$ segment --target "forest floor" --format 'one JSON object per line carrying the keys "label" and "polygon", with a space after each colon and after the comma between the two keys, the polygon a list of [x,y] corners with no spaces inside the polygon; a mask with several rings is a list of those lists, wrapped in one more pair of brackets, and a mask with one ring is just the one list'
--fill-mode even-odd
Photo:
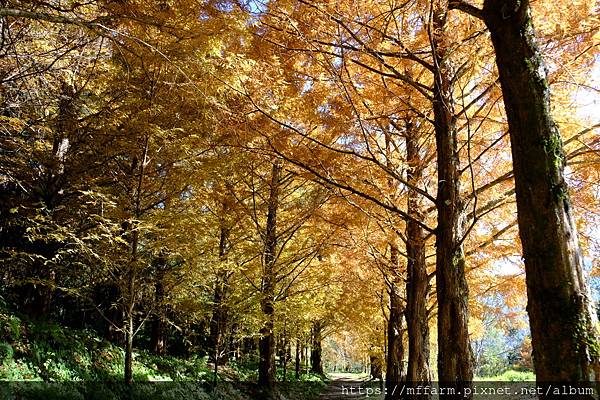
{"label": "forest floor", "polygon": [[[119,345],[106,340],[92,329],[76,329],[43,319],[32,319],[11,309],[0,297],[0,399],[23,399],[116,400],[127,397],[137,400],[243,400],[262,399],[255,388],[256,368],[254,364],[233,363],[220,367],[217,391],[211,385],[214,379],[213,368],[206,358],[195,355],[184,357],[169,355],[157,356],[146,350],[139,349],[134,352],[133,373],[135,383],[131,392],[123,383],[124,351]],[[288,371],[287,383],[279,386],[281,395],[288,400],[306,400],[316,398],[329,381],[317,374],[303,374],[300,380],[294,380],[294,371]]]}

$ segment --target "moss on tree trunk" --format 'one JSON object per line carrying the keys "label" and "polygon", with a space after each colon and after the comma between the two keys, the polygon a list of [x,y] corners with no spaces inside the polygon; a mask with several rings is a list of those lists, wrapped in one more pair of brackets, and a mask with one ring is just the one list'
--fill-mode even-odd
{"label": "moss on tree trunk", "polygon": [[528,310],[531,327],[533,352],[536,376],[539,382],[591,382],[598,378],[594,372],[598,365],[598,346],[597,333],[594,328],[575,223],[572,214],[567,185],[564,178],[565,159],[560,134],[550,112],[550,95],[544,63],[535,42],[535,37],[528,1],[486,0],[483,12],[484,20],[490,31],[495,51],[509,127],[513,161],[520,237],[522,242],[528,295]]}

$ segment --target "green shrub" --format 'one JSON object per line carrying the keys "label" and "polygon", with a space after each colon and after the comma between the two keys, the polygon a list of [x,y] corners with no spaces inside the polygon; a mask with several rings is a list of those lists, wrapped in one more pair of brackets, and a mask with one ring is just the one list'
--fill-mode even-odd
{"label": "green shrub", "polygon": [[526,371],[508,370],[501,374],[493,377],[478,378],[479,380],[494,381],[503,381],[516,382],[531,381],[535,381],[535,374],[532,372]]}
{"label": "green shrub", "polygon": [[14,354],[14,350],[10,344],[5,342],[0,342],[0,360],[4,360],[6,359],[13,358]]}

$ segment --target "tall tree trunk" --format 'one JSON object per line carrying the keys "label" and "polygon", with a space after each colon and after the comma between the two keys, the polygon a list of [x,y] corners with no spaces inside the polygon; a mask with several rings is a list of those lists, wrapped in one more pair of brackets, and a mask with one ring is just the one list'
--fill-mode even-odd
{"label": "tall tree trunk", "polygon": [[284,325],[282,337],[282,351],[280,356],[281,364],[283,372],[283,382],[287,382],[287,372],[288,350],[287,326],[286,321],[285,320]]}
{"label": "tall tree trunk", "polygon": [[390,312],[388,320],[387,333],[387,350],[386,373],[386,378],[385,382],[386,386],[386,400],[398,398],[399,392],[395,389],[402,380],[403,362],[404,351],[402,334],[403,330],[402,322],[404,311],[402,300],[399,292],[400,288],[399,266],[398,249],[395,244],[390,244],[390,260],[392,267],[390,273],[390,285],[389,292]]}
{"label": "tall tree trunk", "polygon": [[[229,277],[229,272],[221,270],[217,271],[213,296],[213,309],[211,319],[209,325],[209,332],[210,360],[215,363],[215,372],[220,362],[226,362],[223,359],[225,351],[225,344],[223,340],[223,334],[227,326],[229,310],[225,302],[226,293]],[[227,253],[227,244],[230,230],[222,220],[221,224],[219,240],[219,257],[220,261],[224,261]],[[223,213],[225,214],[227,210],[225,203],[223,204]]]}
{"label": "tall tree trunk", "polygon": [[[151,332],[151,338],[150,343],[153,352],[158,355],[163,355],[166,349],[165,345],[164,324],[162,312],[157,312],[152,321]],[[164,289],[162,273],[159,272],[155,286],[155,303],[160,309],[164,296]]]}
{"label": "tall tree trunk", "polygon": [[133,313],[127,313],[125,336],[125,354],[124,377],[125,382],[127,385],[131,385],[133,381],[132,368],[133,336],[134,336],[133,317]]}
{"label": "tall tree trunk", "polygon": [[[426,386],[430,384],[429,357],[429,329],[427,317],[427,301],[429,290],[429,278],[427,273],[425,255],[425,241],[423,229],[412,220],[408,220],[406,229],[407,271],[408,278],[406,285],[407,300],[406,313],[406,319],[408,334],[408,363],[406,380],[408,384]],[[417,187],[422,179],[422,161],[419,155],[418,139],[413,125],[411,121],[406,121],[406,144],[407,160],[409,167],[407,173],[407,181]],[[420,209],[419,195],[413,190],[409,188],[408,193],[408,215],[418,220],[424,219]],[[429,395],[413,395],[413,399],[427,399]]]}
{"label": "tall tree trunk", "polygon": [[311,339],[311,372],[318,374],[323,374],[322,357],[322,331],[323,327],[321,321],[317,321],[313,323]]}
{"label": "tall tree trunk", "polygon": [[104,301],[109,305],[105,313],[109,322],[107,325],[105,336],[110,342],[118,344],[123,344],[123,338],[122,331],[118,328],[125,319],[123,313],[124,309],[120,306],[117,305],[122,292],[123,292],[119,286],[115,284],[109,284],[106,290],[106,293],[102,292],[98,293],[95,297],[97,304]]}
{"label": "tall tree trunk", "polygon": [[565,158],[559,131],[551,115],[550,96],[545,66],[536,43],[528,0],[485,0],[483,15],[494,45],[510,133],[520,236],[523,248],[528,296],[528,311],[531,329],[536,379],[540,382],[591,382],[597,380],[599,351],[598,338],[590,305],[589,294],[582,267],[582,260],[576,227],[572,214],[568,190],[564,177]]}
{"label": "tall tree trunk", "polygon": [[[125,300],[125,353],[124,380],[127,385],[131,385],[133,381],[132,370],[132,359],[134,332],[134,313],[136,304],[137,292],[136,282],[137,278],[138,260],[139,230],[135,225],[131,226],[128,224],[131,240],[131,256],[127,271],[127,288]],[[144,142],[141,161],[139,165],[139,175],[133,197],[135,201],[135,211],[134,215],[136,220],[140,219],[142,215],[142,208],[141,204],[142,198],[142,188],[144,183],[145,169],[147,162],[149,146],[149,137],[146,136]],[[135,172],[138,167],[136,157],[133,158],[131,170],[131,175],[135,177]]]}
{"label": "tall tree trunk", "polygon": [[261,309],[265,320],[260,330],[259,351],[260,358],[259,363],[259,375],[258,384],[263,388],[269,389],[273,388],[275,380],[274,325],[274,311],[275,267],[277,244],[277,211],[279,204],[279,195],[280,175],[282,168],[281,163],[277,160],[273,162],[270,185],[270,193],[268,203],[268,210],[265,234],[263,263],[264,267],[261,290],[262,290]]}
{"label": "tall tree trunk", "polygon": [[300,339],[296,337],[295,350],[295,376],[296,380],[298,380],[300,376],[301,360],[301,348]]}
{"label": "tall tree trunk", "polygon": [[136,301],[135,298],[136,284],[137,249],[139,237],[136,229],[131,234],[132,238],[131,245],[131,258],[129,264],[127,279],[127,294],[124,314],[125,318],[124,324],[125,344],[124,380],[127,385],[131,385],[133,381],[132,368],[133,337],[134,335],[134,313]]}
{"label": "tall tree trunk", "polygon": [[[373,380],[378,380],[380,389],[384,392],[382,374],[383,376],[383,361],[381,355],[377,352],[372,352],[369,357],[370,359],[370,375]],[[349,367],[347,370],[348,371]]]}
{"label": "tall tree trunk", "polygon": [[124,380],[127,385],[131,385],[133,381],[132,368],[132,360],[134,329],[134,313],[136,302],[135,298],[136,286],[135,288],[136,279],[137,249],[139,237],[138,231],[134,230],[132,233],[132,242],[131,240],[132,253],[128,271],[127,284],[127,295],[124,316],[125,314],[125,355],[124,376]]}
{"label": "tall tree trunk", "polygon": [[[304,362],[304,371],[307,372],[309,371],[309,361],[310,357],[309,356],[309,352],[308,339],[306,339],[304,346],[304,354],[303,358]],[[311,336],[312,334],[312,329],[311,331]]]}
{"label": "tall tree trunk", "polygon": [[473,364],[468,331],[468,288],[465,276],[465,259],[461,243],[462,239],[462,206],[459,183],[460,179],[457,135],[454,117],[454,102],[451,85],[451,73],[448,61],[448,52],[446,21],[448,6],[446,0],[437,0],[434,6],[432,26],[432,46],[434,61],[434,96],[433,103],[437,156],[438,180],[437,207],[438,219],[436,249],[436,277],[438,308],[438,374],[440,385],[456,388],[456,394],[441,396],[448,399],[463,399],[464,388],[472,387],[473,371]]}

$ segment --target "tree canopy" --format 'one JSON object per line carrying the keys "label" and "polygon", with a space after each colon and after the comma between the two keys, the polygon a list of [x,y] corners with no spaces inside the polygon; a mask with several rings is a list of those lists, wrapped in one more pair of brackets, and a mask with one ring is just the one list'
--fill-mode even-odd
{"label": "tree canopy", "polygon": [[[388,400],[397,384],[428,385],[434,381],[470,394],[475,377],[494,377],[512,369],[534,373],[539,383],[564,382],[580,387],[595,387],[600,366],[596,305],[600,247],[600,182],[598,10],[597,2],[418,0],[405,2],[300,0],[242,1],[8,1],[0,4],[0,252],[2,313],[33,321],[43,320],[94,335],[123,350],[122,371],[114,378],[133,384],[140,351],[160,357],[203,357],[209,376],[192,378],[215,383],[243,365],[266,397],[287,380],[299,380],[307,373],[366,371],[385,382]],[[10,333],[0,332],[0,344],[10,349],[0,371],[2,379],[34,353],[26,346],[20,351]],[[61,380],[40,363],[34,375],[48,381]]]}

